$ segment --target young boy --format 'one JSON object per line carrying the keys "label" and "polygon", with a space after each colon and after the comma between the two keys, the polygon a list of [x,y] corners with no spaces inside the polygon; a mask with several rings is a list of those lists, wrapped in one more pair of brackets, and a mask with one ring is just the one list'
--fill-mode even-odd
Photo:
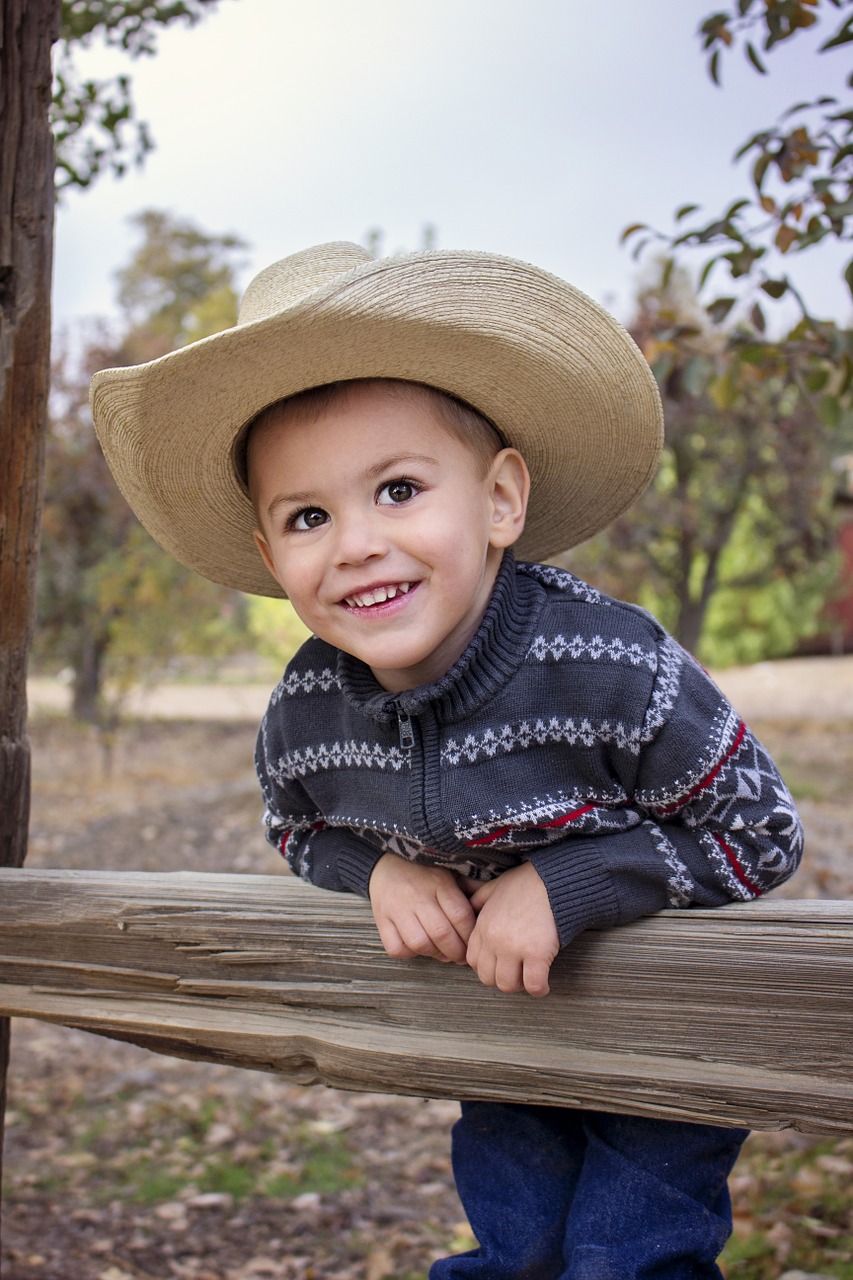
{"label": "young boy", "polygon": [[[105,371],[93,383],[93,413],[108,459],[139,517],[170,551],[208,577],[246,590],[287,595],[312,633],[274,692],[259,735],[257,757],[270,837],[297,874],[323,887],[366,895],[387,953],[470,965],[486,985],[543,998],[552,960],[582,929],[616,926],[669,906],[712,905],[754,897],[793,873],[803,840],[792,801],[768,757],[708,678],[650,616],[550,567],[515,562],[514,547],[537,559],[567,548],[604,526],[639,494],[654,471],[661,443],[660,405],[653,377],[625,331],[587,297],[533,267],[488,255],[431,253],[374,263],[354,246],[321,246],[269,268],[251,284],[237,328],[138,369]],[[465,1103],[453,1140],[454,1174],[480,1248],[433,1264],[430,1280],[697,1280],[720,1275],[715,1261],[732,1227],[726,1180],[746,1133],[740,1130],[554,1108]]]}

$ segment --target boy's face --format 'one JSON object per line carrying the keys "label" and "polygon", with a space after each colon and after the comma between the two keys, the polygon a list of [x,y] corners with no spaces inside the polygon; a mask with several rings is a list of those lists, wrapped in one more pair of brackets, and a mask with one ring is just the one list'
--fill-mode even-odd
{"label": "boy's face", "polygon": [[490,596],[505,547],[513,544],[523,529],[528,487],[526,467],[515,449],[501,450],[487,471],[469,447],[450,432],[428,400],[400,400],[378,382],[355,386],[312,421],[288,421],[286,410],[253,432],[249,449],[250,482],[260,527],[255,535],[261,556],[307,626],[319,637],[365,662],[385,689],[398,691],[438,680],[461,655],[478,628]]}

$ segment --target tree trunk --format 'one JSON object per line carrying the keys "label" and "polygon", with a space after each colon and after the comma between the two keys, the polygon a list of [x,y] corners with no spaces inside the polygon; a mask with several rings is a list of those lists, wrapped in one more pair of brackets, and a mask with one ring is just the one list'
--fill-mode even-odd
{"label": "tree trunk", "polygon": [[[54,207],[53,148],[49,124],[51,92],[51,47],[59,32],[60,0],[0,0],[0,865],[19,867],[25,857],[29,812],[30,756],[26,725],[26,688],[27,658],[32,636],[50,360],[50,301]],[[0,1020],[0,1180],[2,1176],[2,1144],[9,1029],[7,1020]]]}
{"label": "tree trunk", "polygon": [[97,725],[101,723],[102,716],[103,668],[108,645],[106,633],[100,632],[97,636],[88,631],[81,638],[76,658],[72,692],[72,715],[78,720]]}

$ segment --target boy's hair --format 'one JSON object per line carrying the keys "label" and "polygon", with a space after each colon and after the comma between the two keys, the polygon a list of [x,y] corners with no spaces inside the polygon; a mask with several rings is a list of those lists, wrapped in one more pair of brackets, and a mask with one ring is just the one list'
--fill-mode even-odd
{"label": "boy's hair", "polygon": [[451,394],[426,384],[394,379],[357,379],[335,382],[308,389],[268,406],[248,424],[235,448],[234,459],[238,477],[249,491],[248,452],[250,437],[254,431],[267,425],[284,413],[291,423],[313,422],[326,410],[346,400],[352,389],[356,386],[382,384],[392,396],[404,402],[429,404],[452,435],[469,448],[484,476],[498,452],[506,446],[501,434],[492,422],[472,406]]}

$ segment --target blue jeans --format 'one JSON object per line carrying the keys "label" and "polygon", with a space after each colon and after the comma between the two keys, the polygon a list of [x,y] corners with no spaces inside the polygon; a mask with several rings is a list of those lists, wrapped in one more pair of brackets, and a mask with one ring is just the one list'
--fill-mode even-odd
{"label": "blue jeans", "polygon": [[453,1129],[453,1165],[457,1188],[480,1248],[433,1263],[428,1280],[721,1280],[716,1261],[731,1231],[731,1205],[726,1181],[748,1131],[599,1112],[485,1102],[462,1104],[462,1117]]}

